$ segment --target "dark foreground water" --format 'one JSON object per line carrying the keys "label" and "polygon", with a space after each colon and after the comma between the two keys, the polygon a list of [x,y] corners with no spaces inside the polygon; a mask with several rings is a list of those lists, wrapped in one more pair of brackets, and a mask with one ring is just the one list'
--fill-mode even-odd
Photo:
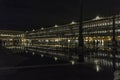
{"label": "dark foreground water", "polygon": [[31,52],[18,49],[8,50],[10,49],[1,48],[0,51],[0,80],[118,80],[119,68],[120,65],[119,60],[116,63],[116,68],[113,64],[111,59],[109,58],[107,59],[103,57],[97,58],[99,57],[95,57],[85,56],[84,58],[84,62],[80,63],[78,62],[77,61],[75,65],[73,61],[72,63],[66,60],[66,61],[62,59],[57,59],[57,57],[51,57],[43,55],[38,55],[32,52],[31,54]]}

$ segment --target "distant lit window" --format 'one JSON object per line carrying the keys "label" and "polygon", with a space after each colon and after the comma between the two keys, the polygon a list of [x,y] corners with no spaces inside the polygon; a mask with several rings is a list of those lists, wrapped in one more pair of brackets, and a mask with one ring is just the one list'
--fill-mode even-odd
{"label": "distant lit window", "polygon": [[76,43],[78,43],[78,40],[75,40]]}
{"label": "distant lit window", "polygon": [[111,25],[112,25],[112,22],[108,23]]}
{"label": "distant lit window", "polygon": [[49,42],[49,40],[46,40],[46,42]]}
{"label": "distant lit window", "polygon": [[100,23],[98,23],[98,26],[100,26]]}
{"label": "distant lit window", "polygon": [[107,25],[106,21],[105,23],[105,27]]}
{"label": "distant lit window", "polygon": [[115,24],[119,24],[120,21],[116,20],[118,21],[115,21]]}
{"label": "distant lit window", "polygon": [[83,28],[86,28],[86,25],[84,25]]}
{"label": "distant lit window", "polygon": [[89,25],[86,25],[86,29],[88,26]]}
{"label": "distant lit window", "polygon": [[118,32],[120,32],[120,29],[115,30]]}
{"label": "distant lit window", "polygon": [[104,23],[102,23],[102,26],[104,26]]}
{"label": "distant lit window", "polygon": [[102,26],[102,23],[98,24],[101,26]]}

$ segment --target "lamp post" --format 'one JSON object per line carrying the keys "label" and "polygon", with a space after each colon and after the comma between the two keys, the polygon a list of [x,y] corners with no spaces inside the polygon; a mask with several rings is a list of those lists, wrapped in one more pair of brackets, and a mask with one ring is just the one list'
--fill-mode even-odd
{"label": "lamp post", "polygon": [[[116,6],[112,6],[112,24],[113,22],[112,27],[112,49],[113,63],[113,74],[116,70],[116,57],[115,57],[117,53],[117,45],[116,34],[116,30],[115,32],[116,28],[116,22],[115,24],[116,19],[116,15],[117,11],[116,11],[115,7]],[[114,5],[115,5],[116,2],[115,1],[111,3],[113,4]],[[115,78],[115,77],[114,76],[114,78]]]}
{"label": "lamp post", "polygon": [[115,26],[115,15],[113,15],[112,20],[113,24],[112,31],[112,38],[113,36],[112,41],[112,49],[113,61],[113,66],[115,69],[115,55],[117,52],[117,46],[116,39]]}
{"label": "lamp post", "polygon": [[80,0],[80,11],[79,24],[79,30],[78,43],[78,51],[79,57],[79,61],[81,62],[85,61],[83,60],[84,58],[84,48],[82,47],[84,47],[83,34],[82,35],[83,31],[83,0]]}

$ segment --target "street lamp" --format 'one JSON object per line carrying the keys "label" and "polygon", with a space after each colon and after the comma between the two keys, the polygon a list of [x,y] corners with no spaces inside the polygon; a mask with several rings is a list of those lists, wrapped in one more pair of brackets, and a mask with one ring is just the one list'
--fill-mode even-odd
{"label": "street lamp", "polygon": [[71,25],[76,24],[76,23],[77,22],[73,21],[70,23]]}
{"label": "street lamp", "polygon": [[83,38],[83,33],[82,35],[83,31],[83,0],[80,0],[80,11],[79,24],[79,32],[78,41],[79,41],[78,45],[78,49],[79,61],[82,62],[83,62],[84,56],[83,57],[84,53],[83,50],[84,52],[83,47],[84,47]]}
{"label": "street lamp", "polygon": [[43,26],[41,29],[42,30],[44,30]]}
{"label": "street lamp", "polygon": [[53,26],[56,27],[58,27],[58,25]]}

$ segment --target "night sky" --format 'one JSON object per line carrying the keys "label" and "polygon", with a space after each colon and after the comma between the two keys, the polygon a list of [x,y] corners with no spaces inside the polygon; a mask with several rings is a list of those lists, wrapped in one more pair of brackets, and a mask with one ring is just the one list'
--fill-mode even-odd
{"label": "night sky", "polygon": [[[61,25],[59,24],[64,24],[69,23],[74,20],[74,21],[78,21],[79,19],[80,1],[81,0],[0,0],[0,29],[20,30],[26,30],[39,29],[42,27],[50,27],[56,24]],[[117,15],[119,13],[120,9],[120,0],[83,0],[84,2],[84,20],[92,19],[93,18],[97,15],[102,16],[107,16],[112,15],[113,11],[116,11]]]}

